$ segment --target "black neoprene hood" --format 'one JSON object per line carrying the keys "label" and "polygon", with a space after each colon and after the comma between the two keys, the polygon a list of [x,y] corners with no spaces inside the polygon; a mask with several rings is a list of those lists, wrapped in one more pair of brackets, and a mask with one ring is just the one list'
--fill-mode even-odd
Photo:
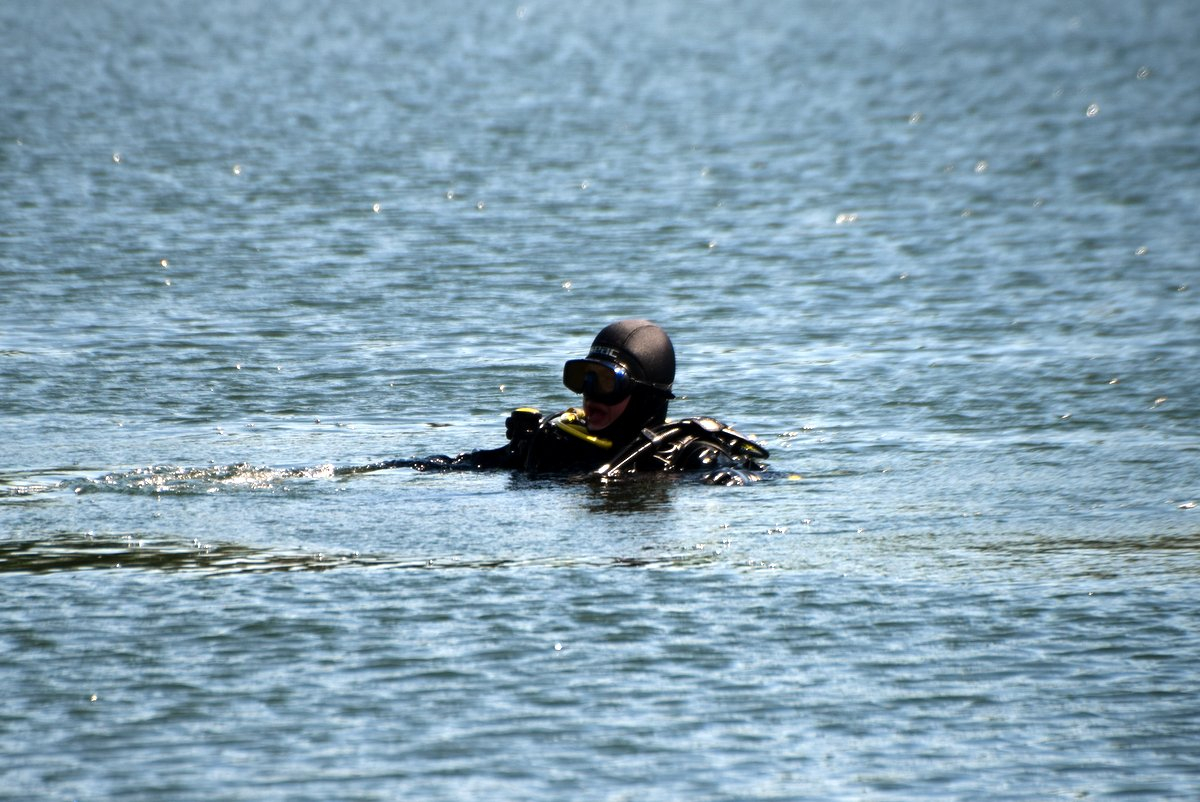
{"label": "black neoprene hood", "polygon": [[653,385],[668,394],[675,378],[675,356],[672,342],[664,330],[649,320],[641,319],[625,319],[606,326],[594,339],[588,357],[621,363],[627,368],[634,378]]}

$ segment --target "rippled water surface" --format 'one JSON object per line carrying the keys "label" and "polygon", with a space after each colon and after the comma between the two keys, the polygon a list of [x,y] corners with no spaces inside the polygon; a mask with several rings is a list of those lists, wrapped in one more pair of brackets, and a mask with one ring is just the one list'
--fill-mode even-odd
{"label": "rippled water surface", "polygon": [[[1152,800],[1200,798],[1200,264],[1200,7],[1191,2],[657,2],[569,3],[239,2],[133,4],[114,1],[0,4],[0,600],[0,799]],[[571,404],[558,371],[608,321],[648,315],[670,330],[681,361],[672,413],[717,415],[771,448],[771,477],[748,488],[717,488],[686,480],[597,484],[508,476],[346,471],[376,461],[499,445],[509,408]]]}

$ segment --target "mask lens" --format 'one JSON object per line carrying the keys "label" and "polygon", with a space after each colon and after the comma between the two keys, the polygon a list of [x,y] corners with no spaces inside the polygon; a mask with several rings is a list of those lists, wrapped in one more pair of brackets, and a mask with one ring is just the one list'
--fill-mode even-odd
{"label": "mask lens", "polygon": [[611,403],[623,399],[628,393],[628,383],[624,368],[590,360],[570,360],[564,367],[563,383],[571,390],[603,403]]}
{"label": "mask lens", "polygon": [[616,378],[613,372],[592,368],[585,373],[583,383],[583,394],[590,397],[601,398],[611,396],[615,390]]}

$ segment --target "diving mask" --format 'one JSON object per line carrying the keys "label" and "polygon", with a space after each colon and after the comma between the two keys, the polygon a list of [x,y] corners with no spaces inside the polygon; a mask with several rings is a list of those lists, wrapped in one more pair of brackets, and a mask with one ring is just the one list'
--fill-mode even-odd
{"label": "diving mask", "polygon": [[673,397],[668,389],[661,388],[633,377],[622,364],[588,358],[570,360],[565,363],[563,371],[563,381],[565,386],[574,392],[583,394],[587,398],[601,403],[612,404],[618,403],[631,395],[636,384],[654,389],[668,397]]}
{"label": "diving mask", "polygon": [[615,404],[630,396],[633,389],[632,385],[637,382],[622,365],[593,359],[574,359],[566,362],[563,371],[563,381],[565,386],[574,392],[583,394],[586,398],[608,404]]}

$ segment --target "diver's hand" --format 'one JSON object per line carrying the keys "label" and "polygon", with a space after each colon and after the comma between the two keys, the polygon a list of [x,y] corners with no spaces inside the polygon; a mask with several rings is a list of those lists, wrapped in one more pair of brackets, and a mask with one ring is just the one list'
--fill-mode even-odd
{"label": "diver's hand", "polygon": [[515,409],[505,421],[507,438],[511,441],[518,441],[528,439],[540,426],[542,419],[540,411],[532,408],[526,407]]}

